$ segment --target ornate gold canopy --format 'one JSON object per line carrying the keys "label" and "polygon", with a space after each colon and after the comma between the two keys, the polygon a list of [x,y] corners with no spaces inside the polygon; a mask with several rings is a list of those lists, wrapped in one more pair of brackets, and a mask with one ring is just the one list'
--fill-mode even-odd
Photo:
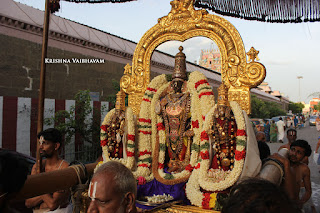
{"label": "ornate gold canopy", "polygon": [[150,73],[151,57],[154,50],[162,43],[173,40],[182,41],[199,36],[206,37],[214,41],[220,50],[222,70],[221,73],[222,81],[229,89],[228,95],[230,101],[237,101],[246,112],[250,114],[250,89],[260,84],[264,79],[266,75],[265,67],[261,63],[255,62],[257,54],[253,48],[249,51],[251,61],[247,64],[245,49],[240,35],[234,26],[228,21],[218,16],[209,14],[206,10],[195,10],[194,5],[194,0],[174,0],[170,2],[172,8],[168,15],[159,19],[157,24],[147,31],[143,36],[137,45],[133,57],[132,66],[126,64],[124,74],[120,82],[121,89],[128,94],[129,105],[133,110],[135,114],[139,113],[142,97],[150,81]]}

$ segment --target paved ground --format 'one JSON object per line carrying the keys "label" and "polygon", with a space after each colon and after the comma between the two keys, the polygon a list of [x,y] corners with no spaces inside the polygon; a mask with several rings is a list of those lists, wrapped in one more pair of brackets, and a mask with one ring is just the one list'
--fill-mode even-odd
{"label": "paved ground", "polygon": [[[319,169],[320,171],[320,166],[316,165],[314,161],[313,160],[313,154],[312,154],[309,159],[309,166],[311,173],[312,191],[313,191],[312,195],[313,201],[316,206],[317,212],[319,212],[320,213],[320,176]],[[320,137],[320,132],[318,132],[314,126],[309,126],[308,122],[307,121],[305,127],[301,128],[302,129],[297,129],[297,139],[303,139],[309,142],[313,152],[315,150],[317,143],[319,135]],[[269,147],[270,147],[271,153],[275,153],[282,144],[283,143],[268,143]],[[287,143],[287,139],[285,137],[284,143]]]}

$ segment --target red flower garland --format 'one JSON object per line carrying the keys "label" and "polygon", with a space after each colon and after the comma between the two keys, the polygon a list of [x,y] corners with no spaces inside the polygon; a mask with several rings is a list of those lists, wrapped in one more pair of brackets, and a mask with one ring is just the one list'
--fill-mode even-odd
{"label": "red flower garland", "polygon": [[135,141],[135,135],[128,134],[128,136],[127,134],[128,140]]}
{"label": "red flower garland", "polygon": [[185,167],[185,171],[186,170],[190,172],[191,172],[193,171],[193,167],[189,164]]}
{"label": "red flower garland", "polygon": [[205,95],[214,95],[212,91],[208,92],[206,92],[200,93],[199,98],[200,98]]}
{"label": "red flower garland", "polygon": [[157,90],[156,89],[148,87],[147,90],[152,91],[150,92],[155,92],[156,94]]}
{"label": "red flower garland", "polygon": [[199,121],[197,119],[196,121],[192,121],[192,124],[193,128],[199,128]]}
{"label": "red flower garland", "polygon": [[100,143],[101,147],[108,145],[107,144],[107,140],[105,139],[106,140],[101,140]]}
{"label": "red flower garland", "polygon": [[207,131],[203,131],[202,133],[201,131],[201,141],[205,140],[209,140],[209,137],[207,133],[205,132]]}
{"label": "red flower garland", "polygon": [[139,163],[138,167],[150,167],[150,166],[144,163],[140,164]]}
{"label": "red flower garland", "polygon": [[246,136],[246,132],[247,131],[243,130],[238,129],[237,132],[237,136]]}
{"label": "red flower garland", "polygon": [[202,84],[206,84],[209,85],[208,81],[204,79],[202,80],[201,80],[195,83],[195,89],[198,89],[196,88]]}
{"label": "red flower garland", "polygon": [[143,101],[150,102],[151,102],[149,99],[143,98]]}
{"label": "red flower garland", "polygon": [[163,130],[165,130],[165,128],[163,124],[164,123],[158,123],[157,125],[157,129],[158,131]]}
{"label": "red flower garland", "polygon": [[151,152],[150,152],[146,150],[144,151],[139,153],[139,156],[147,155],[147,154],[151,155]]}
{"label": "red flower garland", "polygon": [[200,155],[203,160],[209,159],[209,152],[207,151],[203,152],[200,152]]}
{"label": "red flower garland", "polygon": [[164,164],[162,163],[158,163],[158,169],[163,169],[164,168]]}
{"label": "red flower garland", "polygon": [[134,157],[135,156],[134,152],[127,151],[127,156],[130,157]]}
{"label": "red flower garland", "polygon": [[108,125],[101,125],[100,129],[101,127],[101,131],[102,130],[106,132],[107,132],[107,129]]}
{"label": "red flower garland", "polygon": [[195,169],[199,169],[200,167],[200,163],[199,163],[193,168]]}
{"label": "red flower garland", "polygon": [[246,152],[245,150],[241,151],[236,150],[235,153],[235,159],[238,161],[244,158],[245,158]]}
{"label": "red flower garland", "polygon": [[146,131],[138,130],[139,133],[148,134],[152,135],[151,134],[151,131]]}
{"label": "red flower garland", "polygon": [[141,122],[151,123],[151,119],[149,119],[139,118],[138,121]]}
{"label": "red flower garland", "polygon": [[210,199],[210,193],[205,193],[203,194],[204,196],[202,202],[202,207],[205,209],[210,209],[209,205]]}

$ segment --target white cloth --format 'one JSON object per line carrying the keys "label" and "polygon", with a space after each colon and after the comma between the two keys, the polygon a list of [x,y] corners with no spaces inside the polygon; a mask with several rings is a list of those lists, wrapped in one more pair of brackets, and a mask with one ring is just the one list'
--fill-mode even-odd
{"label": "white cloth", "polygon": [[317,131],[320,131],[320,121],[318,122],[316,122],[316,127]]}
{"label": "white cloth", "polygon": [[275,124],[277,125],[278,133],[278,140],[282,140],[284,139],[284,135],[285,131],[284,132],[285,123],[281,120],[280,120]]}
{"label": "white cloth", "polygon": [[[303,204],[303,209],[305,212],[309,212],[308,209],[310,209],[313,205],[314,207],[314,204],[311,196],[308,201]],[[300,190],[299,194],[299,198],[301,199],[305,193],[305,191],[306,191],[304,187],[301,187]]]}
{"label": "white cloth", "polygon": [[259,153],[258,144],[255,136],[253,127],[245,111],[243,111],[244,116],[246,124],[247,143],[246,150],[246,155],[244,165],[242,172],[238,181],[240,181],[244,179],[249,177],[253,177],[257,176],[261,169],[262,162],[261,162]]}
{"label": "white cloth", "polygon": [[72,206],[70,203],[67,207],[63,208],[58,208],[55,210],[51,211],[48,209],[35,209],[34,208],[33,213],[72,213]]}

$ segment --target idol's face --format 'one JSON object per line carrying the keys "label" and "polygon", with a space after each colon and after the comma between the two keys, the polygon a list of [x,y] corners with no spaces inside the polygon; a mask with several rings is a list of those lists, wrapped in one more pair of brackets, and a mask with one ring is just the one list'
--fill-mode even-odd
{"label": "idol's face", "polygon": [[113,183],[114,183],[114,177],[112,174],[104,173],[103,172],[93,177],[90,183],[88,194],[91,199],[91,201],[87,212],[90,213],[126,213],[126,208],[125,203],[123,198],[118,191]]}
{"label": "idol's face", "polygon": [[175,93],[180,93],[182,92],[182,88],[184,81],[181,79],[177,78],[172,80],[172,84],[171,84],[173,89]]}
{"label": "idol's face", "polygon": [[297,146],[291,146],[289,153],[289,158],[290,162],[295,163],[301,162],[302,160],[305,156],[305,149],[301,147]]}

